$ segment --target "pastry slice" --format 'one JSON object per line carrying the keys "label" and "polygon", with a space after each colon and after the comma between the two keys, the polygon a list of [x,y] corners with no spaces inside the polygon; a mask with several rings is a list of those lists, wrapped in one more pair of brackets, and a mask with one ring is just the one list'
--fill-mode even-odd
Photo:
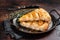
{"label": "pastry slice", "polygon": [[20,21],[20,25],[22,25],[24,27],[36,30],[39,30],[44,32],[48,30],[49,25],[51,21],[51,17],[47,11],[42,8],[37,8],[39,9],[36,9],[28,13],[27,13],[21,17],[19,18],[18,19],[19,23]]}

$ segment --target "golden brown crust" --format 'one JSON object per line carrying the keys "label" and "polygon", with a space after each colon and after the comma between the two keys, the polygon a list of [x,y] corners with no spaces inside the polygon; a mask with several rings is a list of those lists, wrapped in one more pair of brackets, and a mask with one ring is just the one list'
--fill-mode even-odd
{"label": "golden brown crust", "polygon": [[[43,31],[43,32],[47,30],[50,22],[51,22],[51,18],[48,12],[43,9],[44,8],[38,8],[40,9],[35,9],[35,10],[26,14],[20,18],[19,19],[18,21],[21,23],[19,24],[25,27],[37,30]],[[27,22],[26,23],[26,21],[27,21]]]}

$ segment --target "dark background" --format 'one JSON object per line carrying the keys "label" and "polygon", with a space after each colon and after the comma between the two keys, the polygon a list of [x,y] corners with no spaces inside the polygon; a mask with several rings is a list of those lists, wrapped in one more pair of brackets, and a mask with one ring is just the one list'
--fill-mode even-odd
{"label": "dark background", "polygon": [[59,4],[60,2],[60,0],[0,0],[0,7],[9,7],[15,5],[28,5],[37,4],[44,3],[55,4]]}

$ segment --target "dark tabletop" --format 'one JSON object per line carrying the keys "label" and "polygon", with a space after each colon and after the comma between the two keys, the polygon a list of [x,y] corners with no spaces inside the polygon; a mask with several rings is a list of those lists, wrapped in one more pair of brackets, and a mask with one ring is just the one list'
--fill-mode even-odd
{"label": "dark tabletop", "polygon": [[[5,34],[3,28],[4,30],[2,23],[2,22],[8,18],[11,11],[5,10],[0,10],[0,40],[14,40],[10,38],[10,36]],[[59,30],[60,26],[57,26],[55,29],[48,34],[47,33],[44,37],[36,38],[38,39],[34,38],[36,39],[31,39],[32,40],[60,40],[60,28]],[[59,4],[51,4],[45,3],[41,3],[39,4],[38,2],[38,5],[43,8],[47,10],[49,12],[51,11],[49,10],[56,9],[60,14],[60,8]],[[30,39],[22,38],[19,40],[30,40]],[[3,6],[4,5],[0,6],[1,8],[3,7],[1,6],[5,7],[5,8],[9,5],[7,4],[4,6]],[[21,3],[21,5],[24,4],[25,5],[29,5],[26,3]],[[36,3],[32,5],[37,5],[37,3]]]}

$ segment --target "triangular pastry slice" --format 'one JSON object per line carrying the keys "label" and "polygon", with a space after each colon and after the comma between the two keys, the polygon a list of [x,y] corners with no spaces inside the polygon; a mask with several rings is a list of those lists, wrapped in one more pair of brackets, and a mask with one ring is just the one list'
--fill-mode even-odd
{"label": "triangular pastry slice", "polygon": [[42,8],[37,8],[39,9],[36,9],[28,13],[27,13],[18,19],[18,20],[20,23],[20,25],[25,26],[23,27],[30,28],[35,30],[39,30],[44,32],[44,31],[48,30],[49,24],[51,21],[51,17],[47,11]]}

